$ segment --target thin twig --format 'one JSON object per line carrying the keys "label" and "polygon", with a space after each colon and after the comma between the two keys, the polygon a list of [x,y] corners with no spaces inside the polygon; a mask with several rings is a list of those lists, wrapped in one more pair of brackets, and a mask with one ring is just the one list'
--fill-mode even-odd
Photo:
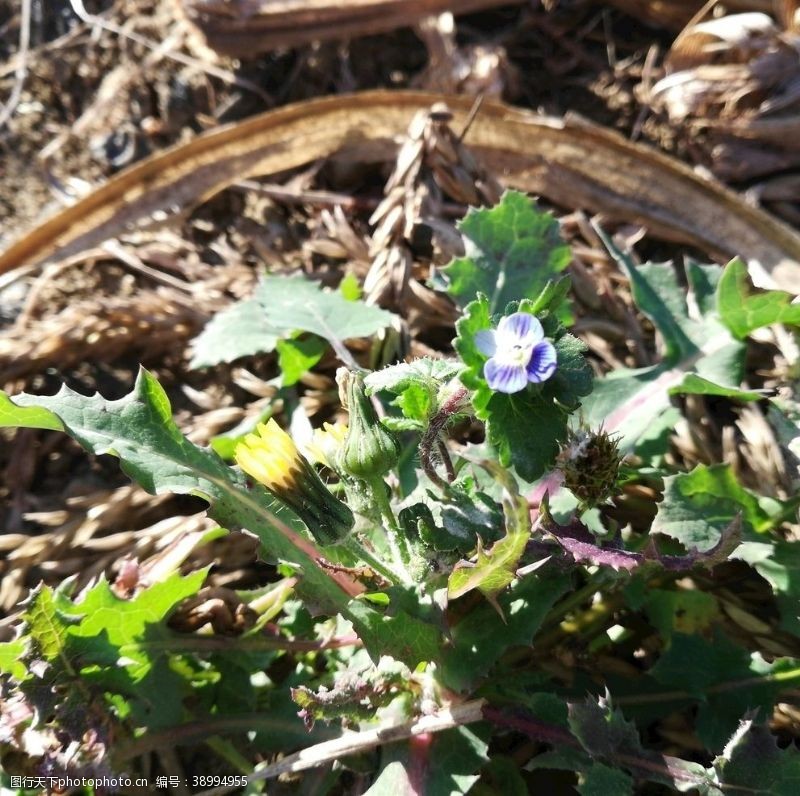
{"label": "thin twig", "polygon": [[5,106],[0,112],[0,129],[6,124],[13,114],[19,102],[27,72],[27,57],[29,49],[30,39],[31,9],[31,0],[22,0],[21,7],[20,34],[17,67],[15,71],[15,82],[8,100]]}
{"label": "thin twig", "polygon": [[[221,69],[200,60],[173,50],[163,53],[166,57],[184,65],[196,68],[227,83],[236,85],[257,95],[266,103],[267,107],[273,107],[274,99],[260,87],[251,81],[239,77],[227,70]],[[139,34],[125,29],[100,17],[87,12],[82,0],[69,0],[71,6],[76,15],[84,22],[90,25],[104,30],[142,45],[154,51],[161,47],[159,43]]]}
{"label": "thin twig", "polygon": [[[251,774],[248,778],[248,783],[274,778],[286,773],[296,772],[323,765],[334,760],[385,744],[424,734],[439,732],[483,720],[484,699],[478,699],[440,711],[435,714],[398,725],[382,726],[360,732],[348,733],[338,738],[320,743],[288,756]],[[196,796],[221,796],[236,788],[223,787],[202,791]]]}

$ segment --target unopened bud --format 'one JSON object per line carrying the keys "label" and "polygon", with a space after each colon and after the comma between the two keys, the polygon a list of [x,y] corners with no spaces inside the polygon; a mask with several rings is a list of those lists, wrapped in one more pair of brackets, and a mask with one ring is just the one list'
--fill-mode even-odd
{"label": "unopened bud", "polygon": [[582,507],[587,508],[597,506],[608,500],[615,492],[617,476],[622,458],[620,454],[618,441],[602,430],[596,432],[583,428],[570,432],[566,442],[559,453],[557,464],[564,476],[564,484],[578,499]]}
{"label": "unopened bud", "polygon": [[382,425],[369,398],[365,393],[363,377],[357,373],[351,372],[344,374],[336,374],[346,394],[346,403],[350,416],[348,431],[339,459],[342,469],[354,477],[366,480],[384,477],[397,463],[400,455],[400,446],[395,436]]}

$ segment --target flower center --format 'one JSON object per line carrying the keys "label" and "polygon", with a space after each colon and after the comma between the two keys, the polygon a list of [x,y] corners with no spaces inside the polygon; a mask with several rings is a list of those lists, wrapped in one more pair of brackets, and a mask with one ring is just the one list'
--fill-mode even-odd
{"label": "flower center", "polygon": [[516,343],[509,346],[502,351],[498,351],[498,357],[505,364],[516,366],[527,366],[531,357],[533,346]]}

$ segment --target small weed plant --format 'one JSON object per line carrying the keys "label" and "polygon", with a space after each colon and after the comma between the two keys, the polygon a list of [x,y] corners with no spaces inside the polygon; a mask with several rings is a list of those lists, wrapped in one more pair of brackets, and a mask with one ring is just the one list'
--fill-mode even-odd
{"label": "small weed plant", "polygon": [[[206,745],[204,776],[189,784],[267,793],[278,773],[306,793],[525,794],[564,786],[586,796],[676,792],[797,795],[800,784],[800,757],[795,749],[800,657],[800,542],[796,536],[798,494],[779,499],[746,489],[726,462],[711,462],[684,469],[670,452],[670,436],[689,397],[735,411],[748,404],[758,405],[784,446],[781,456],[796,469],[800,418],[790,372],[779,395],[744,387],[752,334],[776,324],[800,325],[800,308],[786,294],[753,290],[743,261],[720,267],[687,260],[680,281],[672,264],[637,264],[598,231],[626,278],[636,307],[659,334],[659,353],[649,367],[592,372],[585,345],[572,333],[568,252],[554,219],[521,194],[507,193],[495,208],[470,211],[460,225],[467,251],[435,277],[460,311],[450,358],[423,357],[371,370],[361,367],[343,341],[381,334],[395,322],[390,312],[363,303],[352,280],[329,292],[303,277],[265,276],[253,297],[218,314],[195,343],[194,368],[275,351],[281,386],[289,388],[331,348],[342,364],[336,379],[347,422],[295,423],[271,412],[199,448],[180,432],[161,384],[142,369],[130,395],[112,401],[63,388],[56,396],[0,395],[0,425],[63,431],[91,453],[114,455],[127,475],[149,492],[199,496],[218,527],[145,577],[34,589],[24,606],[16,639],[0,645],[3,678],[2,763],[7,774],[104,776],[169,770],[162,751],[177,744]],[[238,594],[251,620],[233,637],[177,630],[169,619],[203,590],[209,572],[186,567],[191,548],[233,531],[255,536],[272,575],[261,589]]]}

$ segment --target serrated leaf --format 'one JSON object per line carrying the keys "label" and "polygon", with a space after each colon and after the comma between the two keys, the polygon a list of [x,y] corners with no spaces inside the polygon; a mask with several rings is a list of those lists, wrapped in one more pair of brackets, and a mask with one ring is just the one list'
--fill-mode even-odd
{"label": "serrated leaf", "polygon": [[728,464],[710,466],[698,465],[690,472],[664,478],[664,499],[659,505],[651,530],[677,539],[689,550],[707,551],[718,543],[724,530],[740,515],[746,531],[763,531],[771,525],[771,521],[759,505],[756,496],[741,487]]}
{"label": "serrated leaf", "polygon": [[542,400],[540,395],[529,393],[520,393],[512,395],[493,393],[484,411],[488,440],[497,452],[500,463],[504,466],[512,466],[522,479],[529,482],[535,481],[553,464],[561,443],[567,437],[567,421],[565,413],[551,401]]}
{"label": "serrated leaf", "polygon": [[379,655],[389,655],[415,668],[420,662],[438,659],[441,643],[439,628],[405,612],[399,612],[394,615],[384,614],[377,610],[366,605],[363,600],[353,600],[342,613],[352,621],[366,647]]}
{"label": "serrated leaf", "polygon": [[453,360],[435,359],[428,357],[420,357],[409,363],[403,363],[392,365],[368,374],[364,379],[367,394],[371,395],[379,391],[386,391],[399,394],[412,385],[423,386],[430,384],[441,386],[452,379],[457,373],[461,366],[459,362]]}
{"label": "serrated leaf", "polygon": [[718,773],[721,786],[726,793],[730,792],[768,796],[795,796],[800,790],[800,754],[794,746],[781,750],[766,727],[754,724],[752,720],[744,720],[721,755],[714,762],[714,768]]}
{"label": "serrated leaf", "polygon": [[[500,463],[505,467],[512,466],[523,480],[534,481],[552,465],[561,442],[566,438],[569,411],[580,405],[580,399],[592,389],[592,374],[583,356],[584,344],[564,331],[552,317],[545,318],[545,332],[552,331],[555,335],[554,344],[557,352],[558,366],[553,377],[540,385],[532,385],[517,393],[509,394],[491,391],[483,375],[486,356],[477,349],[475,338],[477,333],[492,326],[487,298],[481,296],[468,305],[456,325],[458,336],[453,344],[465,365],[459,376],[463,384],[472,391],[471,400],[477,417],[486,422],[487,438],[497,452]],[[534,303],[524,301],[507,307],[506,312],[520,311],[529,312]]]}
{"label": "serrated leaf", "polygon": [[781,616],[780,627],[800,638],[800,544],[795,541],[778,541],[767,543],[749,543],[741,546],[735,557],[747,562],[771,585]]}
{"label": "serrated leaf", "polygon": [[173,637],[163,621],[180,601],[197,593],[205,577],[205,570],[186,576],[175,574],[126,600],[116,596],[104,579],[74,601],[63,593],[42,587],[34,593],[23,615],[23,636],[31,640],[30,659],[42,658],[52,664],[48,675],[53,689],[75,688],[79,676],[85,680],[84,690],[91,686],[121,695],[132,702],[134,720],[149,727],[166,726],[179,722],[182,717],[182,700],[188,686],[167,661],[168,646]]}
{"label": "serrated leaf", "polygon": [[720,281],[717,299],[718,312],[723,322],[737,338],[742,339],[756,329],[776,323],[800,325],[800,304],[792,304],[793,295],[780,291],[755,292],[752,288],[746,265],[740,258],[734,258],[725,268]]}
{"label": "serrated leaf", "polygon": [[633,793],[633,781],[630,775],[620,769],[610,767],[596,761],[585,773],[577,789],[578,793],[582,796],[626,796]]}
{"label": "serrated leaf", "polygon": [[341,293],[324,291],[318,283],[299,275],[291,276],[266,275],[258,285],[252,298],[238,303],[216,315],[194,342],[194,356],[189,366],[199,368],[232,361],[240,357],[273,351],[279,339],[288,337],[297,332],[310,332],[328,341],[334,348],[340,358],[349,363],[351,358],[341,342],[347,339],[368,336],[391,324],[393,315],[377,307],[346,299]]}
{"label": "serrated leaf", "polygon": [[558,224],[550,212],[541,212],[525,194],[507,190],[496,206],[491,208],[471,209],[457,227],[465,238],[466,256],[452,261],[443,271],[448,281],[448,292],[462,309],[480,293],[488,295],[490,312],[497,312],[510,301],[535,298],[549,281],[557,277],[570,261],[570,250],[560,237]]}
{"label": "serrated leaf", "polygon": [[495,609],[487,601],[475,607],[451,629],[451,643],[439,657],[442,662],[442,680],[448,687],[458,691],[463,691],[473,686],[491,667],[509,646],[529,644],[552,606],[570,587],[570,579],[564,574],[540,571],[516,581],[496,599],[505,621],[500,620]]}
{"label": "serrated leaf", "polygon": [[[364,642],[373,654],[393,654],[400,659],[407,650],[416,664],[419,660],[416,639],[421,635],[426,638],[426,654],[434,648],[427,625],[411,618],[381,616],[361,605],[356,613],[351,611],[348,580],[322,569],[318,563],[321,553],[315,545],[298,533],[300,522],[259,487],[249,490],[241,473],[223,462],[213,451],[195,446],[183,436],[172,418],[168,398],[158,381],[145,370],[141,370],[132,393],[118,400],[110,402],[99,395],[85,397],[65,387],[55,396],[19,395],[8,401],[0,418],[0,426],[14,426],[55,428],[57,423],[86,449],[95,454],[110,454],[119,457],[123,471],[152,494],[168,492],[201,496],[211,504],[210,514],[223,528],[247,528],[258,537],[267,556],[294,564],[300,575],[297,591],[321,610],[341,614],[353,621],[357,632],[364,632]],[[28,412],[28,407],[38,407],[35,413]]]}
{"label": "serrated leaf", "polygon": [[[716,785],[714,772],[696,763],[642,749],[635,728],[602,697],[598,702],[589,697],[586,703],[569,703],[569,725],[574,735],[562,729],[560,720],[555,724],[542,721],[535,714],[529,716],[527,711],[515,709],[510,726],[554,747],[553,751],[538,755],[526,765],[528,769],[553,768],[571,771],[586,772],[593,763],[592,756],[601,755],[607,758],[605,762],[630,771],[636,779],[664,784],[679,792],[698,792],[705,796],[722,796],[722,791]],[[494,721],[500,712],[488,706],[483,712],[486,717]]]}
{"label": "serrated leaf", "polygon": [[425,386],[417,384],[410,384],[392,403],[398,407],[406,418],[423,423],[429,419],[434,408],[434,400],[430,390]]}
{"label": "serrated leaf", "polygon": [[568,719],[570,729],[589,755],[609,759],[621,754],[637,755],[643,751],[638,732],[634,724],[628,721],[619,710],[615,709],[604,699],[596,700],[590,697],[581,703],[569,704]]}
{"label": "serrated leaf", "polygon": [[485,553],[479,540],[476,563],[461,562],[453,569],[448,580],[448,599],[455,599],[477,588],[494,606],[496,595],[510,584],[516,575],[516,568],[531,534],[531,522],[530,511],[527,500],[519,494],[516,482],[500,469],[492,465],[492,469],[498,481],[503,484],[503,506],[505,521],[505,536],[499,540]]}
{"label": "serrated leaf", "polygon": [[659,754],[643,748],[635,725],[627,720],[618,709],[614,709],[607,699],[601,698],[597,701],[590,697],[583,703],[573,703],[569,705],[569,724],[573,734],[592,757],[600,757],[629,771],[637,778],[668,785],[681,792],[697,788],[704,794],[717,796],[722,793],[715,787],[710,773],[698,764]]}
{"label": "serrated leaf", "polygon": [[[675,633],[669,647],[650,671],[652,677],[667,688],[683,691],[699,702],[696,731],[706,746],[713,751],[720,750],[736,728],[740,720],[749,712],[760,711],[762,719],[771,715],[773,705],[781,690],[792,687],[800,677],[797,660],[784,658],[768,663],[757,653],[750,653],[718,631],[710,641],[699,635]],[[732,687],[737,682],[747,683],[747,687]]]}

